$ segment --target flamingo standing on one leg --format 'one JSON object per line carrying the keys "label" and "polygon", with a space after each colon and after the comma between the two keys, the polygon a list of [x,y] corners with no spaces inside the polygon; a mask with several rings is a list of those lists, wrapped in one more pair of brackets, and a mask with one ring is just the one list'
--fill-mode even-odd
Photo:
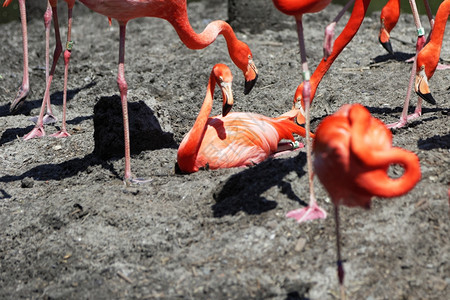
{"label": "flamingo standing on one leg", "polygon": [[[420,179],[421,175],[418,157],[413,153],[403,149],[392,146],[392,134],[381,121],[371,116],[368,110],[359,104],[343,106],[337,113],[325,118],[318,126],[314,142],[314,169],[319,179],[330,195],[335,209],[335,221],[336,227],[338,276],[341,289],[341,298],[345,298],[344,279],[344,271],[341,257],[339,223],[339,205],[344,205],[352,207],[359,206],[365,208],[370,208],[371,198],[375,196],[388,198],[403,195],[412,189]],[[393,179],[387,175],[388,167],[393,164],[400,164],[405,170],[401,177]]]}
{"label": "flamingo standing on one leg", "polygon": [[167,20],[174,28],[178,34],[182,42],[190,49],[202,49],[213,43],[219,34],[223,35],[227,43],[229,54],[234,63],[243,71],[245,79],[245,94],[250,91],[257,79],[257,70],[254,63],[252,54],[248,46],[243,42],[238,40],[230,25],[223,21],[215,21],[209,24],[202,33],[198,34],[192,28],[188,20],[186,0],[111,0],[107,1],[95,0],[79,0],[85,5],[91,9],[110,18],[115,19],[119,22],[120,29],[119,63],[117,80],[120,92],[123,112],[124,126],[125,152],[125,172],[124,176],[126,181],[134,181],[131,171],[130,162],[129,136],[127,102],[127,83],[125,79],[124,65],[125,55],[125,39],[127,22],[134,18],[145,17],[157,17]]}
{"label": "flamingo standing on one leg", "polygon": [[[296,18],[303,74],[303,81],[297,88],[294,99],[294,108],[300,107],[300,110],[297,119],[299,123],[305,122],[306,132],[310,132],[309,112],[311,102],[314,97],[317,87],[324,75],[330,67],[339,54],[352,39],[358,30],[363,20],[369,4],[371,0],[356,0],[349,20],[341,33],[337,38],[333,46],[333,49],[329,56],[324,57],[311,77],[309,74],[307,63],[303,36],[302,13],[316,12],[326,7],[331,1],[325,1],[315,0],[305,1],[273,0],[276,7],[283,12],[287,14],[292,15]],[[313,182],[313,176],[311,154],[311,141],[306,137],[306,145],[308,173],[310,192],[310,198],[309,205],[305,208],[299,209],[291,213],[291,215],[295,214],[300,220],[304,221],[326,217],[325,211],[318,206],[314,195]]]}
{"label": "flamingo standing on one leg", "polygon": [[[303,136],[307,135],[305,129],[294,123],[295,113],[289,117],[289,113],[276,118],[270,118],[256,113],[234,112],[228,113],[233,105],[232,84],[232,75],[230,70],[225,64],[216,64],[211,72],[204,101],[198,116],[192,128],[183,139],[179,147],[177,157],[178,165],[181,171],[188,173],[196,172],[201,168],[215,169],[248,166],[257,164],[279,151],[279,142],[283,139],[294,140],[292,132]],[[222,116],[209,117],[212,108],[215,83],[221,88],[223,97],[223,112]]]}
{"label": "flamingo standing on one leg", "polygon": [[[418,95],[429,102],[436,102],[432,96],[429,88],[428,81],[433,75],[438,65],[445,29],[450,12],[450,0],[444,0],[439,7],[436,15],[434,27],[431,33],[429,41],[417,55],[417,62],[415,82],[415,90]],[[418,114],[420,117],[420,112]]]}

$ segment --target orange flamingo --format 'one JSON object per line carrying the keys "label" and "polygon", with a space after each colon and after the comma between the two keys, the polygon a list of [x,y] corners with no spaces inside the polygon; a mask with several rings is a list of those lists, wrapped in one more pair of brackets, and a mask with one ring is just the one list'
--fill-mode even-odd
{"label": "orange flamingo", "polygon": [[[345,105],[334,114],[325,118],[317,128],[314,143],[314,170],[331,197],[334,206],[337,242],[337,252],[338,276],[341,289],[341,297],[345,296],[344,283],[344,271],[341,258],[339,224],[339,205],[345,205],[351,207],[357,207],[370,208],[371,198],[375,196],[388,198],[400,196],[411,190],[421,178],[420,166],[418,158],[415,154],[403,149],[392,146],[392,134],[381,121],[371,116],[368,110],[360,104]],[[405,170],[401,177],[393,179],[387,175],[388,167],[393,164],[400,164]],[[291,217],[296,217],[295,210]]]}
{"label": "orange flamingo", "polygon": [[[303,34],[302,15],[305,13],[317,12],[325,8],[331,1],[325,0],[312,0],[304,1],[282,0],[273,0],[274,5],[281,11],[289,15],[293,15],[296,19],[302,67],[303,82],[297,88],[294,99],[294,109],[300,109],[297,118],[297,122],[301,123],[305,123],[306,132],[310,132],[309,112],[311,103],[318,85],[325,74],[340,53],[352,39],[358,30],[363,20],[369,4],[371,0],[356,0],[349,20],[341,33],[334,42],[333,49],[329,55],[324,57],[311,77],[307,65]],[[303,221],[326,217],[326,212],[318,206],[314,195],[313,184],[313,178],[311,152],[311,143],[308,137],[306,139],[307,164],[310,193],[310,198],[309,205],[302,209],[297,210],[297,216]]]}
{"label": "orange flamingo", "polygon": [[[418,34],[418,38],[416,46],[416,55],[413,62],[407,93],[404,103],[402,112],[399,121],[386,126],[389,128],[400,128],[406,125],[408,121],[415,119],[421,116],[422,112],[422,99],[432,104],[436,104],[436,102],[429,91],[428,80],[434,73],[438,65],[440,50],[445,29],[446,22],[448,18],[448,12],[445,13],[446,7],[441,5],[445,3],[445,1],[441,4],[439,8],[443,7],[440,15],[440,24],[436,26],[436,22],[432,20],[432,29],[428,43],[432,42],[430,37],[434,35],[433,41],[426,51],[425,50],[421,56],[420,66],[418,63],[418,55],[426,44],[425,32],[421,24],[420,19],[415,2],[414,0],[410,0],[411,7],[413,14]],[[410,115],[408,115],[409,102],[411,97],[411,93],[414,82],[414,75],[417,74],[414,87],[416,92],[419,96],[417,104],[414,113]],[[423,73],[423,75],[430,75],[427,77],[422,76],[420,71],[423,66],[424,69],[427,64],[427,74]],[[445,69],[447,67],[443,65],[441,69]],[[437,33],[433,34],[436,28]]]}
{"label": "orange flamingo", "polygon": [[438,65],[445,29],[450,12],[450,0],[444,0],[440,5],[436,14],[435,23],[428,42],[417,55],[417,62],[415,84],[415,90],[418,95],[429,102],[436,102],[432,96],[429,88],[428,81],[433,75]]}
{"label": "orange flamingo", "polygon": [[[198,116],[192,128],[183,139],[178,150],[177,160],[180,170],[187,173],[195,172],[202,168],[214,169],[249,166],[259,163],[278,152],[287,150],[284,143],[278,144],[283,139],[288,139],[294,142],[293,132],[304,137],[306,133],[305,129],[294,122],[296,113],[289,112],[277,118],[271,118],[254,113],[236,112],[228,113],[233,105],[232,84],[232,75],[230,70],[225,64],[216,64],[213,68],[210,76],[204,101]],[[216,83],[221,88],[223,97],[223,111],[222,116],[209,117],[212,108],[214,91]],[[290,150],[294,148],[292,143]]]}
{"label": "orange flamingo", "polygon": [[[50,88],[57,62],[62,51],[57,12],[57,0],[49,0],[47,9],[44,15],[44,19],[46,35],[46,88],[43,99],[40,115],[36,118],[31,119],[36,122],[36,127],[28,134],[23,139],[30,139],[34,137],[40,137],[46,135],[42,125],[56,122],[57,118],[53,115],[50,104]],[[13,112],[21,105],[28,95],[29,89],[28,60],[28,49],[27,32],[26,13],[25,0],[19,0],[19,4],[22,27],[23,49],[23,77],[22,84],[15,98],[10,105],[10,111]],[[66,108],[67,90],[68,66],[73,43],[70,41],[72,20],[72,9],[76,0],[65,0],[68,6],[68,33],[66,47],[64,54],[65,66],[63,101],[63,117],[61,130],[51,136],[58,137],[67,137],[69,135],[66,129],[66,120],[65,116]],[[52,68],[49,73],[49,45],[50,23],[53,16],[56,42],[53,58]],[[8,6],[12,0],[5,0],[3,4],[4,7]],[[47,111],[44,116],[45,107],[47,107]]]}

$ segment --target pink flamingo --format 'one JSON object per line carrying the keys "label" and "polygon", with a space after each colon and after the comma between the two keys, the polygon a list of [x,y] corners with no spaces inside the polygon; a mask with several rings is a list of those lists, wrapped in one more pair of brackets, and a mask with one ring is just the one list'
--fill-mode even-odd
{"label": "pink flamingo", "polygon": [[[183,139],[178,150],[177,160],[180,170],[187,173],[195,172],[202,168],[214,169],[250,166],[261,162],[278,152],[286,150],[286,144],[279,144],[282,139],[288,139],[294,142],[293,132],[304,137],[306,133],[305,129],[293,122],[297,112],[289,112],[277,118],[271,118],[254,113],[236,112],[229,112],[233,104],[232,86],[232,75],[230,70],[225,64],[216,64],[211,72],[204,101],[198,116],[192,128]],[[215,83],[221,88],[223,97],[223,112],[222,116],[209,117],[212,108]],[[287,148],[292,151],[294,144],[290,142],[291,146]]]}
{"label": "pink flamingo", "polygon": [[[344,106],[334,114],[325,118],[318,126],[314,142],[314,169],[319,179],[330,195],[334,206],[337,243],[338,276],[341,289],[341,298],[345,298],[344,279],[344,271],[341,257],[339,223],[339,205],[345,205],[351,207],[357,207],[370,208],[371,198],[375,196],[388,198],[400,196],[411,190],[421,178],[420,166],[418,158],[415,154],[403,149],[392,146],[392,134],[381,121],[371,116],[368,110],[360,104]],[[388,167],[393,164],[402,165],[405,171],[401,177],[393,179],[387,175]],[[295,211],[289,216],[298,219]]]}
{"label": "pink flamingo", "polygon": [[198,35],[192,28],[188,20],[186,0],[143,0],[139,1],[131,0],[111,0],[107,1],[95,0],[79,0],[85,5],[91,9],[110,18],[117,20],[120,26],[119,62],[117,82],[119,87],[123,111],[124,127],[125,149],[125,172],[124,176],[126,181],[140,182],[132,178],[130,163],[129,134],[127,104],[127,91],[128,87],[125,78],[124,64],[125,58],[125,46],[126,24],[132,19],[142,17],[158,17],[166,20],[173,26],[182,42],[190,49],[202,49],[208,46],[216,39],[219,34],[223,35],[227,43],[229,54],[235,65],[241,69],[244,74],[245,80],[245,88],[244,93],[248,93],[256,82],[258,72],[253,61],[253,56],[248,46],[243,42],[237,39],[232,29],[229,24],[223,21],[215,21],[208,24],[204,31]]}

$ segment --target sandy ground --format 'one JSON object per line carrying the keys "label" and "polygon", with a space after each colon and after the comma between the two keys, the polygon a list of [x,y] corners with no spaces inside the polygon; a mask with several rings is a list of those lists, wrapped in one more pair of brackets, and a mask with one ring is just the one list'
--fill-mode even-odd
{"label": "sandy ground", "polygon": [[[107,18],[95,14],[77,15],[77,5],[74,14],[73,38],[75,45],[70,66],[68,117],[70,138],[58,139],[47,137],[24,142],[20,139],[34,127],[29,118],[38,114],[45,84],[43,31],[42,20],[32,19],[29,24],[31,93],[18,114],[10,115],[8,109],[22,77],[22,51],[19,21],[0,25],[0,161],[0,299],[91,299],[155,298],[162,299],[336,299],[339,290],[336,277],[334,224],[329,196],[316,179],[315,186],[319,202],[330,214],[329,218],[300,225],[285,217],[286,212],[304,205],[308,200],[305,149],[254,166],[184,175],[175,172],[177,146],[192,125],[202,103],[210,70],[215,63],[227,63],[234,73],[235,111],[249,111],[276,117],[290,108],[295,89],[300,81],[300,66],[294,22],[287,18],[286,29],[279,31],[267,30],[261,34],[237,33],[251,48],[260,73],[259,81],[250,95],[243,96],[243,74],[231,63],[222,37],[206,49],[198,51],[186,49],[167,22],[148,18],[131,21],[127,28],[126,76],[129,84],[129,102],[151,122],[159,126],[158,136],[132,156],[132,170],[137,176],[153,180],[147,184],[127,187],[123,183],[123,154],[109,160],[95,155],[109,141],[94,137],[94,119],[105,113],[105,105],[95,107],[98,102],[110,107],[110,126],[121,132],[118,104],[116,79],[119,35],[117,23],[109,28]],[[438,106],[425,104],[421,118],[394,132],[393,144],[417,153],[421,163],[422,179],[408,195],[394,199],[374,199],[372,210],[342,208],[341,214],[347,290],[350,299],[446,299],[450,293],[450,261],[448,187],[450,179],[450,141],[449,126],[450,71],[437,71],[430,82]],[[325,117],[346,103],[362,103],[378,118],[388,123],[399,119],[411,66],[401,60],[414,52],[415,32],[412,16],[402,16],[392,36],[396,58],[389,56],[377,41],[379,12],[366,18],[358,34],[337,60],[320,85],[314,101],[312,129]],[[324,26],[338,13],[338,7],[331,5],[325,12],[304,17],[309,62],[313,70],[320,60]],[[196,2],[189,5],[189,18],[199,33],[211,19],[226,19],[226,5],[216,6]],[[51,97],[56,115],[61,119],[63,62],[60,60],[52,87]],[[441,56],[450,59],[450,38],[447,32]],[[148,137],[147,133],[132,125],[137,134],[132,147],[136,148],[137,140]],[[62,39],[66,38],[66,15],[61,13]],[[60,125],[58,121],[55,126],[46,126],[47,135],[56,132]],[[108,145],[120,144],[121,136],[112,136]],[[218,100],[212,112],[218,114],[221,108]],[[96,121],[97,131],[107,126]],[[339,31],[348,18],[348,13],[338,27]]]}

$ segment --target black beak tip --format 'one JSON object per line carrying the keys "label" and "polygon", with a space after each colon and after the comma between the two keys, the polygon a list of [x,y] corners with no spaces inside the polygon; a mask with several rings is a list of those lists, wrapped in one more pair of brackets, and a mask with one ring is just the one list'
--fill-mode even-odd
{"label": "black beak tip", "polygon": [[245,95],[249,94],[252,89],[256,83],[256,82],[258,78],[258,74],[256,74],[256,76],[253,80],[247,81],[245,81],[244,92]]}
{"label": "black beak tip", "polygon": [[427,102],[433,105],[436,105],[437,103],[431,94],[432,93],[421,94],[423,93],[417,93],[419,96]]}
{"label": "black beak tip", "polygon": [[16,99],[12,102],[11,101],[10,107],[9,109],[10,113],[14,113],[18,111],[19,108],[24,104],[26,97],[27,96]]}
{"label": "black beak tip", "polygon": [[231,111],[232,105],[231,105],[227,103],[225,103],[224,107],[223,105],[222,116],[224,117]]}
{"label": "black beak tip", "polygon": [[386,51],[387,51],[392,55],[394,55],[394,50],[393,52],[392,46],[390,42],[391,41],[384,42],[386,43],[381,42],[381,39],[380,41],[381,45],[383,46]]}

